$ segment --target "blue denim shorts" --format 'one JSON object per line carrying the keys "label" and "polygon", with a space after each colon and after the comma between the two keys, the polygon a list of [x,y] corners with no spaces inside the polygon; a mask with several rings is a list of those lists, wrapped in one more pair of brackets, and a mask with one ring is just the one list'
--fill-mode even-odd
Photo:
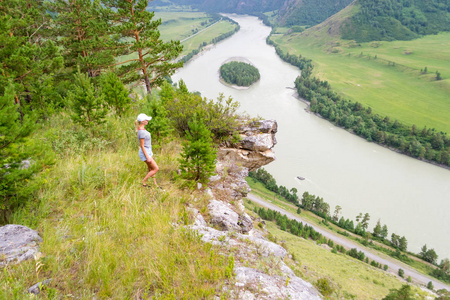
{"label": "blue denim shorts", "polygon": [[[142,148],[140,148],[139,151],[139,156],[141,160],[145,162],[148,159],[145,156],[145,155],[142,150]],[[149,148],[145,148],[147,153],[149,157],[152,157],[153,155],[152,150]]]}

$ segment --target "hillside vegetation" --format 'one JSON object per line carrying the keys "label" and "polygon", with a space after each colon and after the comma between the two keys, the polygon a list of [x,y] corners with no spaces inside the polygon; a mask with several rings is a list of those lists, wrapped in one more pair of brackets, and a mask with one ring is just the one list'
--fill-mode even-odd
{"label": "hillside vegetation", "polygon": [[[355,6],[349,6],[325,22],[307,30],[303,33],[275,34],[270,37],[285,53],[300,55],[313,60],[314,67],[314,75],[323,80],[327,81],[336,92],[347,99],[371,107],[372,111],[382,116],[387,116],[392,120],[397,120],[409,126],[415,125],[419,128],[434,128],[438,131],[450,132],[450,122],[447,116],[450,114],[450,67],[448,59],[450,46],[448,33],[427,36],[410,41],[376,42],[358,44],[353,41],[348,41],[340,39],[339,28],[354,12]],[[440,75],[441,80],[437,80],[437,71]]]}
{"label": "hillside vegetation", "polygon": [[[391,289],[398,289],[402,284],[402,280],[392,274],[375,267],[337,251],[333,250],[337,245],[326,245],[321,241],[303,237],[294,233],[283,224],[277,225],[278,221],[264,221],[265,226],[260,222],[259,227],[264,227],[269,231],[272,240],[282,241],[283,246],[292,254],[294,259],[298,261],[297,270],[305,280],[314,283],[328,299],[381,299],[388,294]],[[262,198],[272,202],[295,215],[295,209],[289,206],[286,201],[277,196],[275,201],[272,192],[263,187],[261,183],[249,178],[248,181],[252,189],[252,193],[256,193]],[[317,216],[312,215],[303,209],[300,215],[319,226],[324,226]],[[244,203],[250,211],[260,211],[259,206],[249,200]],[[424,299],[427,293],[415,288],[415,299]]]}
{"label": "hillside vegetation", "polygon": [[48,162],[45,170],[34,176],[25,187],[34,190],[31,199],[16,208],[9,218],[9,223],[22,224],[37,229],[44,240],[40,247],[43,255],[19,265],[10,265],[3,269],[0,276],[0,299],[23,299],[24,291],[33,284],[51,278],[51,284],[39,295],[42,300],[68,297],[110,299],[125,299],[155,297],[185,299],[210,298],[217,293],[221,283],[230,273],[228,269],[228,257],[220,255],[214,248],[201,242],[198,236],[186,230],[183,226],[190,222],[185,206],[191,203],[201,209],[206,205],[201,194],[181,190],[173,182],[173,175],[178,168],[178,163],[181,141],[176,134],[160,139],[153,129],[153,144],[160,170],[157,176],[158,183],[164,187],[165,191],[141,187],[141,180],[147,169],[137,156],[138,144],[134,127],[135,116],[141,112],[151,113],[149,106],[155,99],[146,99],[137,102],[122,118],[111,112],[104,124],[96,128],[96,137],[92,136],[91,128],[84,128],[73,123],[68,110],[62,110],[58,115],[43,123],[30,139],[54,155],[53,163]]}
{"label": "hillside vegetation", "polygon": [[304,0],[300,1],[285,1],[284,5],[280,9],[278,13],[277,25],[290,27],[296,25],[306,25],[313,26],[322,22],[331,16],[343,9],[354,0],[320,0],[316,1],[312,0]]}
{"label": "hillside vegetation", "polygon": [[419,0],[415,1],[385,0],[358,0],[356,3],[358,10],[342,28],[342,38],[352,40],[359,42],[365,42],[377,40],[410,40],[423,35],[436,34],[442,31],[450,31],[450,2],[443,0]]}

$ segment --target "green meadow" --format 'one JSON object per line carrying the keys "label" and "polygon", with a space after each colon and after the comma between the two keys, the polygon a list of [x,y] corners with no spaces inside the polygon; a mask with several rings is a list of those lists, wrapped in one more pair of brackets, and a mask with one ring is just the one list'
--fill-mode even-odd
{"label": "green meadow", "polygon": [[205,42],[208,44],[211,44],[212,40],[217,37],[223,34],[230,32],[234,30],[236,25],[233,24],[227,21],[221,21],[207,28],[203,31],[189,39],[183,42],[182,41],[183,49],[182,56],[196,49]]}
{"label": "green meadow", "polygon": [[[207,44],[211,44],[213,39],[225,33],[233,31],[236,25],[224,20],[213,23],[207,22],[212,19],[208,17],[206,13],[198,12],[155,12],[155,19],[161,18],[162,23],[159,27],[162,41],[178,40],[182,41],[183,49],[180,58],[197,49],[206,42]],[[137,53],[131,54],[120,57],[121,62],[129,59],[133,59],[137,58]],[[198,33],[194,35],[195,32],[199,32]]]}
{"label": "green meadow", "polygon": [[[329,82],[334,90],[351,100],[371,107],[374,112],[398,120],[407,125],[415,125],[421,128],[425,126],[450,133],[450,33],[443,33],[411,41],[375,42],[360,44],[350,41],[344,41],[327,33],[331,27],[318,25],[302,33],[280,34],[275,34],[270,38],[284,50],[292,54],[299,54],[313,60],[315,66],[314,75]],[[443,80],[436,80],[436,71],[440,72]],[[427,66],[427,73],[422,72]]]}
{"label": "green meadow", "polygon": [[[205,42],[210,44],[213,39],[223,34],[234,30],[235,25],[225,20],[223,20],[213,23],[207,22],[212,19],[205,13],[199,12],[155,12],[155,18],[161,18],[162,24],[159,28],[163,41],[176,40],[184,41],[181,43],[184,47],[182,55],[185,55],[196,49]],[[189,39],[195,32],[199,33]],[[189,38],[185,41],[182,40]]]}

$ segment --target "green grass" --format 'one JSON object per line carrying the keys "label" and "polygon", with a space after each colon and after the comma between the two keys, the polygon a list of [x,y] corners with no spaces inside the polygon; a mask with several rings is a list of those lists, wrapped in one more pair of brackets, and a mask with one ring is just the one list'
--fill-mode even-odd
{"label": "green grass", "polygon": [[[375,42],[359,45],[352,42],[341,40],[326,33],[328,26],[310,29],[301,34],[295,33],[288,35],[273,35],[272,39],[284,50],[292,54],[300,54],[313,60],[315,66],[314,75],[329,82],[334,90],[353,101],[357,101],[371,107],[375,113],[388,116],[392,119],[396,119],[407,125],[415,125],[421,128],[425,126],[446,132],[450,132],[450,59],[450,33],[444,33],[411,41],[381,42]],[[441,73],[443,80],[437,82],[434,78],[436,69]],[[428,74],[419,73],[426,65],[428,69]]]}
{"label": "green grass", "polygon": [[[183,56],[197,49],[205,42],[210,45],[213,39],[223,34],[235,30],[236,25],[224,20],[214,23],[213,25],[210,23],[202,25],[201,23],[210,20],[206,13],[198,12],[155,12],[155,19],[161,18],[162,23],[159,28],[162,41],[179,40],[181,41],[189,37],[194,36],[188,39],[182,43],[183,47],[183,51],[179,56]],[[137,58],[137,53],[119,57],[119,61],[124,61]],[[193,36],[197,31],[199,32],[197,35]]]}
{"label": "green grass", "polygon": [[72,137],[84,131],[89,136],[89,130],[74,125],[67,113],[61,113],[34,134],[34,138],[51,145],[58,156],[56,164],[36,176],[34,180],[43,183],[24,209],[16,212],[12,218],[11,223],[27,225],[37,230],[43,238],[40,249],[44,256],[20,264],[7,266],[0,273],[0,299],[24,299],[26,289],[38,282],[52,277],[50,285],[39,295],[39,299],[64,299],[68,298],[91,299],[146,299],[154,297],[165,299],[192,299],[211,298],[220,292],[220,284],[226,277],[228,258],[221,255],[211,245],[200,242],[200,237],[185,230],[184,225],[189,217],[185,208],[190,202],[200,210],[206,206],[206,199],[200,194],[179,190],[172,180],[172,175],[178,167],[178,157],[181,147],[179,139],[154,141],[155,158],[160,167],[157,180],[167,191],[141,187],[141,181],[146,172],[146,166],[137,157],[138,146],[133,124],[138,108],[122,119],[112,114],[98,130],[96,137],[88,137],[81,143]]}
{"label": "green grass", "polygon": [[210,20],[205,13],[192,13],[188,12],[184,13],[174,12],[168,13],[156,13],[155,16],[161,18],[163,22],[159,28],[161,35],[162,39],[166,41],[171,40],[181,40],[190,36],[196,30],[200,30],[206,27],[211,24],[205,25],[200,24],[205,21]]}
{"label": "green grass", "polygon": [[211,44],[212,40],[217,37],[221,35],[229,32],[234,31],[236,25],[233,24],[227,21],[221,21],[206,29],[206,30],[187,40],[182,43],[183,47],[183,51],[182,54],[186,54],[196,49],[205,42]]}
{"label": "green grass", "polygon": [[[381,299],[388,294],[390,289],[398,289],[403,283],[394,276],[374,267],[345,255],[339,253],[335,254],[328,250],[323,248],[312,241],[301,238],[281,230],[272,222],[267,222],[266,229],[278,240],[282,240],[284,245],[288,250],[300,263],[298,269],[304,279],[315,284],[319,278],[327,278],[334,290],[334,293],[326,299]],[[426,293],[416,289],[422,295]]]}

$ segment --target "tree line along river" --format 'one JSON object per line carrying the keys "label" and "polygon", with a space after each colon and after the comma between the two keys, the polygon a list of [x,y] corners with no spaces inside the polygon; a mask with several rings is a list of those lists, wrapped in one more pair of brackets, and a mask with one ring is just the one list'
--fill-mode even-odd
{"label": "tree line along river", "polygon": [[[219,43],[193,60],[189,62],[172,77],[175,82],[182,78],[191,91],[198,91],[206,98],[217,98],[220,92],[232,97],[241,104],[241,112],[245,112],[253,117],[260,116],[266,119],[275,119],[278,123],[277,144],[274,149],[277,157],[276,161],[265,167],[276,179],[278,185],[297,188],[300,196],[304,191],[323,197],[325,202],[329,203],[332,212],[337,204],[342,207],[342,215],[346,218],[354,219],[360,212],[370,214],[371,218],[369,228],[371,232],[378,219],[389,228],[389,237],[393,233],[407,238],[409,251],[418,253],[424,244],[435,249],[440,259],[450,258],[450,171],[397,153],[362,139],[308,112],[306,104],[298,99],[293,82],[300,73],[298,69],[284,62],[277,56],[273,47],[266,44],[265,40],[270,33],[271,28],[263,25],[256,17],[235,15],[227,15],[240,24],[241,30],[231,37]],[[219,77],[219,69],[223,62],[232,58],[249,60],[259,71],[262,78],[248,89],[238,89],[222,84]],[[297,180],[297,176],[305,177],[305,180]]]}

